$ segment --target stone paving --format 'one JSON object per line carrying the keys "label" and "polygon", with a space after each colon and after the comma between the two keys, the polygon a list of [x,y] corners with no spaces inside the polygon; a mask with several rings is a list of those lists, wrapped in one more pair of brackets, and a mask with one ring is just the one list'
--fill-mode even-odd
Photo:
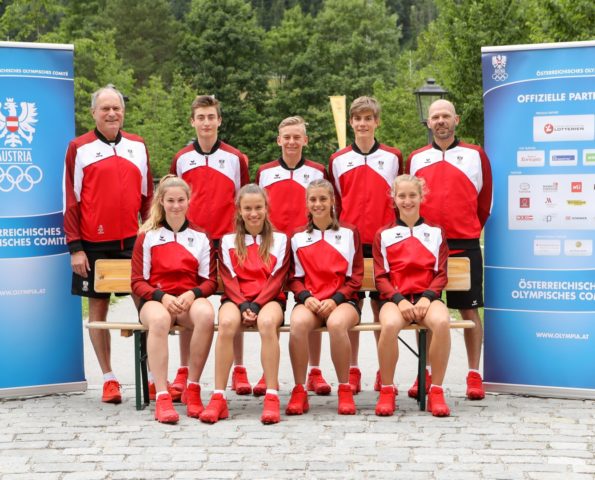
{"label": "stone paving", "polygon": [[[132,360],[132,340],[113,335],[114,369],[124,387],[124,401],[119,407],[99,402],[101,375],[87,339],[85,345],[87,379],[90,387],[86,392],[21,399],[0,400],[0,480],[191,479],[443,479],[490,479],[589,480],[595,478],[595,402],[489,394],[484,401],[471,402],[464,398],[465,354],[461,331],[453,331],[453,348],[446,380],[448,402],[452,410],[451,418],[438,419],[418,410],[414,400],[407,398],[406,391],[414,377],[415,358],[403,349],[397,373],[399,387],[398,410],[392,418],[378,418],[373,413],[377,394],[371,390],[376,364],[373,336],[368,333],[361,336],[360,365],[364,373],[363,391],[356,398],[358,411],[356,416],[337,416],[335,392],[327,397],[310,397],[311,412],[301,417],[282,416],[281,424],[264,426],[260,423],[261,399],[229,395],[230,418],[211,426],[184,416],[184,407],[180,406],[181,419],[178,425],[163,425],[154,421],[152,408],[139,412],[135,411]],[[247,333],[245,337],[246,363],[253,382],[261,372],[258,363],[259,340],[257,335]],[[280,374],[282,406],[286,404],[292,381],[287,352],[287,338],[285,334],[281,339],[283,357]],[[123,300],[110,309],[111,320],[127,321],[135,316],[129,300]],[[203,378],[203,401],[207,401],[213,378],[212,351]],[[323,373],[332,384],[335,380],[326,346],[323,352]],[[177,339],[170,338],[172,376],[177,364]]]}

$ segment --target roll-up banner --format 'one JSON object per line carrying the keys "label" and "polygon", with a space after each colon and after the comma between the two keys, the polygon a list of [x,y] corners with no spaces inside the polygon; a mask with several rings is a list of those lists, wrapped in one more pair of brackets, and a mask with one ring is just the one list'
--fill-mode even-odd
{"label": "roll-up banner", "polygon": [[576,398],[595,398],[595,139],[595,41],[552,44],[528,45],[482,48],[485,125],[485,146],[492,164],[494,183],[494,206],[485,233],[485,358],[484,364],[486,389],[490,391]]}
{"label": "roll-up banner", "polygon": [[19,396],[57,392],[86,390],[84,372],[81,311],[80,299],[70,295],[71,272],[69,256],[63,231],[62,192],[64,157],[69,140],[74,137],[74,106],[73,45],[0,42],[0,331],[0,397]]}

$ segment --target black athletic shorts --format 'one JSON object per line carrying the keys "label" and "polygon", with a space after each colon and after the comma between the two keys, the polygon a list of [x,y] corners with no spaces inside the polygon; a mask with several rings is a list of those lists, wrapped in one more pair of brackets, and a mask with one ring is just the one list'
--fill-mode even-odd
{"label": "black athletic shorts", "polygon": [[449,255],[452,257],[468,257],[470,261],[471,290],[467,291],[456,291],[446,292],[447,306],[452,309],[475,309],[484,306],[483,295],[483,261],[481,248],[473,248]]}
{"label": "black athletic shorts", "polygon": [[[132,259],[133,248],[128,241],[124,250],[117,249],[107,250],[95,250],[92,248],[84,248],[91,269],[86,279],[73,272],[72,279],[71,294],[79,296],[93,298],[102,298],[106,299],[110,298],[111,293],[99,293],[94,291],[95,261],[99,259]],[[130,295],[125,293],[113,292],[120,296]]]}

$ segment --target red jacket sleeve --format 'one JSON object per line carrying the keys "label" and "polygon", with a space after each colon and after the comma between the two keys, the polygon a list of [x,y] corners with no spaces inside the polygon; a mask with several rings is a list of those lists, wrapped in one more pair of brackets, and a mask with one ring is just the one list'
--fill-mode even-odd
{"label": "red jacket sleeve", "polygon": [[346,277],[344,285],[338,289],[332,298],[338,304],[353,298],[356,293],[361,289],[364,270],[363,253],[358,230],[354,227],[352,227],[354,247],[354,256],[352,262],[352,269],[351,276]]}
{"label": "red jacket sleeve", "polygon": [[478,209],[477,216],[483,229],[491,212],[492,204],[492,192],[493,186],[491,168],[489,160],[484,150],[480,148],[480,154],[482,170],[482,175],[483,185],[478,197]]}
{"label": "red jacket sleeve", "polygon": [[328,171],[328,180],[332,183],[335,193],[335,209],[337,217],[339,219],[341,214],[342,208],[342,204],[340,192],[338,185],[339,179],[334,178],[333,169],[333,164],[335,155],[332,155],[329,160]]}
{"label": "red jacket sleeve", "polygon": [[248,158],[245,154],[241,153],[240,156],[240,183],[242,187],[250,182],[248,165],[249,161]]}
{"label": "red jacket sleeve", "polygon": [[63,213],[64,219],[64,231],[66,236],[66,240],[70,253],[74,253],[82,250],[80,227],[80,204],[76,197],[74,187],[74,179],[75,161],[77,153],[77,149],[74,142],[70,142],[66,153],[65,160],[64,181],[63,185],[64,199]]}
{"label": "red jacket sleeve", "polygon": [[434,300],[440,297],[442,291],[445,287],[448,281],[447,266],[449,251],[445,231],[441,229],[442,240],[439,251],[438,265],[438,269],[428,288],[426,289],[422,295],[427,297],[431,300]]}
{"label": "red jacket sleeve", "polygon": [[291,246],[291,258],[289,271],[287,284],[287,288],[294,293],[297,302],[302,303],[309,297],[313,295],[311,293],[306,287],[305,282],[305,278],[303,275],[299,276],[296,275],[296,262],[299,262],[297,255],[297,248],[292,237]]}
{"label": "red jacket sleeve", "polygon": [[146,195],[142,195],[141,202],[141,209],[140,213],[143,222],[149,218],[150,212],[153,196],[153,179],[151,171],[149,158],[149,154],[145,145],[146,156],[147,160]]}
{"label": "red jacket sleeve", "polygon": [[[215,293],[218,285],[217,278],[217,263],[215,251],[213,243],[211,239],[209,239],[209,247],[208,251],[201,252],[201,257],[199,260],[199,265],[203,265],[208,262],[209,270],[208,278],[198,276],[198,284],[197,288],[200,289],[200,293],[202,297],[207,298]],[[197,292],[195,290],[195,294],[198,298]]]}
{"label": "red jacket sleeve", "polygon": [[219,274],[223,283],[224,295],[227,297],[237,305],[246,302],[247,300],[241,291],[237,277],[234,272],[232,272],[224,260],[224,255],[229,255],[229,252],[223,253],[223,242],[221,241],[219,249]]}
{"label": "red jacket sleeve", "polygon": [[147,279],[144,278],[144,265],[146,260],[149,264],[151,261],[151,252],[149,251],[145,252],[145,247],[144,242],[146,235],[145,231],[138,235],[134,246],[132,260],[131,286],[132,292],[139,297],[148,300],[155,300],[160,301],[163,295],[163,293],[149,283]]}
{"label": "red jacket sleeve", "polygon": [[274,272],[267,280],[257,297],[252,301],[261,307],[272,300],[278,297],[282,290],[287,277],[290,263],[290,248],[287,236],[284,235],[277,237],[286,240],[282,250],[283,254],[282,258],[277,258],[276,270]]}
{"label": "red jacket sleeve", "polygon": [[374,275],[376,288],[379,293],[382,300],[391,300],[395,294],[399,294],[399,291],[392,284],[390,276],[390,270],[385,270],[385,259],[382,253],[381,242],[381,229],[376,234],[373,245]]}

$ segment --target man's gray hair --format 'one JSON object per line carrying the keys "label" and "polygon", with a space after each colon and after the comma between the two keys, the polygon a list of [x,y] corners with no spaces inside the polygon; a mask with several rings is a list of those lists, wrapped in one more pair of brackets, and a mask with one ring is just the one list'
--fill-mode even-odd
{"label": "man's gray hair", "polygon": [[124,95],[112,84],[108,84],[104,87],[100,88],[92,94],[91,101],[91,110],[95,109],[97,101],[97,99],[101,93],[106,92],[104,91],[109,91],[113,92],[117,94],[120,100],[121,105],[124,110],[125,106]]}

